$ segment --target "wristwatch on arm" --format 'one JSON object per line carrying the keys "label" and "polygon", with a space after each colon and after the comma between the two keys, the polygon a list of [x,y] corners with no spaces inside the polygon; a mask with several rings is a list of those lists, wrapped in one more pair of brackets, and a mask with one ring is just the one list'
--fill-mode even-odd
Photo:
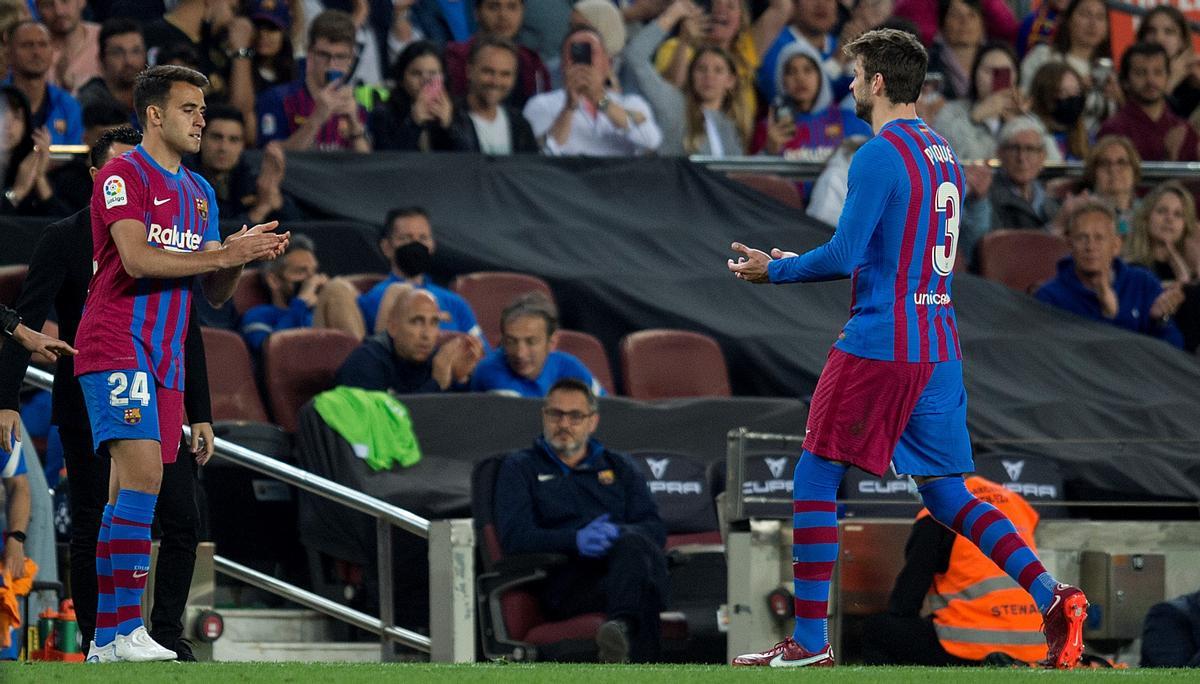
{"label": "wristwatch on arm", "polygon": [[17,326],[21,324],[21,317],[16,311],[4,306],[0,305],[0,333],[9,338],[13,337]]}

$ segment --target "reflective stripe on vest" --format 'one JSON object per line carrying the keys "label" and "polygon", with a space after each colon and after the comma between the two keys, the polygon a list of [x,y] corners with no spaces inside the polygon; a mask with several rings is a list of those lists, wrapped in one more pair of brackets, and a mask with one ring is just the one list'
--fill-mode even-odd
{"label": "reflective stripe on vest", "polygon": [[1008,589],[1020,588],[1018,584],[1009,577],[1005,575],[987,579],[967,587],[956,593],[947,595],[933,594],[929,595],[929,603],[931,610],[936,611],[948,606],[950,601],[959,600],[971,601],[982,597],[992,592]]}
{"label": "reflective stripe on vest", "polygon": [[974,644],[1021,646],[1041,646],[1045,651],[1045,636],[1039,631],[1030,632],[1026,631],[996,630],[976,629],[943,625],[935,625],[939,639]]}

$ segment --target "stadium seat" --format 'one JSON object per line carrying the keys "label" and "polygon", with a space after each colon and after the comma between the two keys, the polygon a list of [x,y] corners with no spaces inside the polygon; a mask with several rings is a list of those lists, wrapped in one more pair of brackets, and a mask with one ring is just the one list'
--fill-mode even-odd
{"label": "stadium seat", "polygon": [[305,328],[280,331],[271,335],[264,346],[264,374],[271,413],[276,423],[290,433],[297,429],[297,412],[304,403],[320,392],[332,388],[336,371],[349,354],[360,344],[360,340],[346,332],[334,329]]}
{"label": "stadium seat", "polygon": [[634,399],[654,399],[709,396],[730,396],[731,392],[727,367],[719,345],[713,338],[703,334],[682,330],[652,329],[632,333],[623,338],[620,344],[621,367],[626,395]]}
{"label": "stadium seat", "polygon": [[236,285],[232,298],[235,311],[241,316],[252,307],[270,302],[270,292],[263,281],[261,273],[257,268],[247,268],[242,273]]}
{"label": "stadium seat", "polygon": [[714,497],[703,462],[687,454],[671,452],[637,451],[630,454],[645,478],[667,531],[666,549],[670,550],[688,544],[721,544]]}
{"label": "stadium seat", "polygon": [[1062,237],[1041,231],[1016,229],[1001,229],[987,233],[979,242],[977,249],[977,258],[980,274],[984,277],[1021,292],[1031,292],[1039,285],[1055,276],[1058,261],[1069,253],[1069,247]]}
{"label": "stadium seat", "polygon": [[451,285],[451,290],[463,297],[470,305],[489,344],[493,346],[499,346],[501,313],[512,301],[521,295],[535,291],[542,292],[554,303],[554,295],[547,282],[538,277],[514,272],[486,271],[457,276]]}
{"label": "stadium seat", "polygon": [[585,332],[568,330],[559,330],[557,340],[557,350],[568,353],[578,358],[591,372],[594,377],[610,395],[616,393],[616,387],[613,381],[611,367],[607,353],[601,342],[594,336]]}
{"label": "stadium seat", "polygon": [[911,521],[922,508],[922,503],[916,489],[916,483],[906,475],[899,475],[891,468],[880,478],[857,468],[849,468],[846,473],[839,488],[838,498],[847,502],[843,510],[845,518],[901,518]]}
{"label": "stadium seat", "polygon": [[781,176],[774,174],[750,173],[730,173],[726,176],[732,180],[751,188],[787,206],[800,210],[804,210],[805,204],[803,195],[797,184]]}
{"label": "stadium seat", "polygon": [[708,477],[715,496],[732,488],[740,487],[743,497],[758,499],[755,501],[743,501],[740,508],[741,514],[735,519],[727,522],[738,522],[751,518],[771,518],[790,519],[792,514],[793,474],[800,452],[748,451],[744,456],[742,472],[729,474],[727,459],[710,462]]}
{"label": "stadium seat", "polygon": [[28,266],[23,264],[0,266],[0,304],[11,307],[16,301],[28,271]]}
{"label": "stadium seat", "polygon": [[234,332],[222,329],[201,327],[207,363],[208,379],[214,421],[229,421],[238,420],[268,423],[268,417],[257,389],[250,355],[241,336]]}
{"label": "stadium seat", "polygon": [[[560,554],[526,554],[506,557],[501,547],[494,515],[494,494],[496,479],[505,454],[488,457],[476,463],[471,475],[471,506],[482,572],[478,576],[476,597],[483,658],[490,660],[501,658],[519,661],[594,661],[596,657],[595,633],[606,618],[602,612],[587,613],[559,621],[548,621],[542,613],[537,597],[531,590],[536,583],[548,576],[548,569],[568,562],[567,556]],[[664,650],[671,635],[686,634],[686,622],[682,616],[674,613],[662,613]]]}

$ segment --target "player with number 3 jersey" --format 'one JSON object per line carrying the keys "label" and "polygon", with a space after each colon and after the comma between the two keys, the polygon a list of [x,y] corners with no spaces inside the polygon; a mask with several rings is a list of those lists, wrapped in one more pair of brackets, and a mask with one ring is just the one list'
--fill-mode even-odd
{"label": "player with number 3 jersey", "polygon": [[[848,466],[856,466],[879,477],[893,463],[897,472],[913,475],[929,513],[946,526],[967,537],[1031,595],[1044,615],[1050,667],[1071,668],[1080,660],[1087,601],[1078,589],[1055,581],[1001,511],[971,495],[962,478],[974,469],[968,430],[960,344],[951,287],[958,245],[965,175],[950,145],[917,116],[915,105],[927,70],[927,52],[912,35],[888,29],[868,32],[843,48],[856,65],[852,89],[858,116],[872,125],[876,135],[859,149],[851,161],[846,202],[831,241],[801,255],[773,249],[770,254],[735,242],[731,247],[741,255],[727,266],[742,281],[777,284],[851,278],[851,316],[832,348],[813,395],[802,453],[794,472],[793,558],[796,623],[792,636],[767,651],[739,656],[733,664],[784,667],[833,665],[826,629],[830,578],[837,555],[836,491]],[[989,644],[998,637],[990,630],[961,636]]]}
{"label": "player with number 3 jersey", "polygon": [[95,639],[88,649],[88,662],[175,660],[176,654],[151,639],[142,621],[141,599],[149,573],[150,531],[165,462],[173,462],[180,445],[183,418],[184,348],[194,276],[201,276],[206,298],[218,306],[229,298],[245,263],[276,257],[286,249],[288,235],[271,233],[276,223],[244,228],[222,242],[218,233],[216,198],[208,183],[181,165],[182,155],[197,153],[204,124],[204,93],[208,78],[193,70],[176,66],[155,66],[139,74],[134,87],[134,104],[145,134],[141,146],[107,163],[97,175],[92,198],[93,274],[76,339],[82,350],[75,365],[88,411],[96,454],[111,457],[109,493],[97,542],[97,605]]}

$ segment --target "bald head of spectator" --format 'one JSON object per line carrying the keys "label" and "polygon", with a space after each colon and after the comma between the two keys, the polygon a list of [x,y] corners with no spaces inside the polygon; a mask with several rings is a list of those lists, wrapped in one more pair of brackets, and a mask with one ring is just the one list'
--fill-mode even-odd
{"label": "bald head of spectator", "polygon": [[442,315],[435,297],[425,290],[408,287],[407,291],[401,293],[388,318],[387,331],[392,340],[395,355],[400,359],[413,363],[423,363],[431,357],[437,342]]}

